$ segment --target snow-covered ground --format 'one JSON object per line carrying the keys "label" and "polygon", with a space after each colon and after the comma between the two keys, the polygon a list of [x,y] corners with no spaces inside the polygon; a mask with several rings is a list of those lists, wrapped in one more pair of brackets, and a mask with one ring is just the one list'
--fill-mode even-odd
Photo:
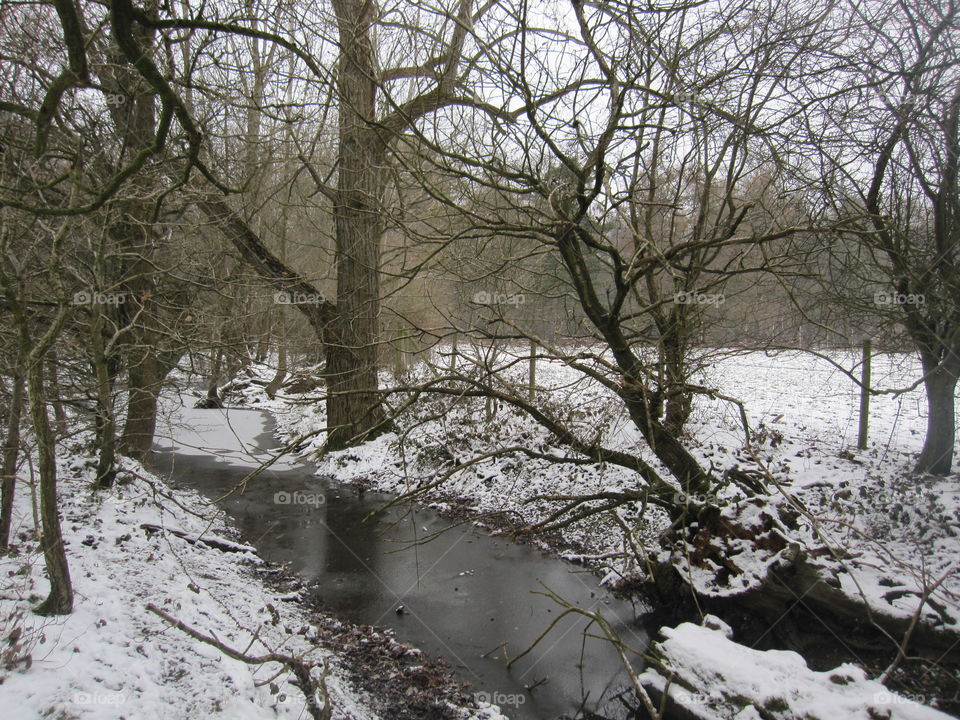
{"label": "snow-covered ground", "polygon": [[[721,353],[698,379],[703,385],[744,402],[751,429],[751,450],[746,449],[738,408],[726,400],[698,396],[689,428],[688,444],[697,457],[720,473],[730,468],[769,471],[780,487],[771,487],[773,502],[787,504],[786,493],[810,511],[801,521],[807,541],[846,549],[851,557],[845,576],[852,592],[861,593],[892,614],[914,613],[922,589],[946,576],[934,596],[949,610],[935,621],[950,625],[960,623],[960,572],[954,572],[960,551],[960,487],[955,478],[911,477],[910,468],[923,443],[926,410],[922,387],[898,394],[871,397],[869,448],[856,450],[860,390],[851,379],[824,360],[803,353]],[[429,396],[397,430],[361,447],[329,454],[321,461],[320,472],[336,475],[341,482],[362,481],[378,489],[400,493],[428,488],[454,465],[496,449],[522,444],[542,452],[564,455],[546,431],[512,407],[501,407],[489,418],[483,402]],[[629,471],[611,465],[560,465],[509,453],[473,463],[423,493],[425,498],[441,505],[448,500],[463,501],[479,512],[502,512],[517,524],[541,521],[556,504],[536,499],[545,494],[579,494],[638,487],[639,479]],[[654,465],[658,464],[604,390],[558,362],[540,361],[537,370],[538,402],[586,436],[600,431],[607,446],[636,452]],[[582,551],[569,556],[602,557],[608,581],[622,581],[642,572],[628,552],[622,559],[606,557],[624,550],[624,536],[617,525],[599,517],[563,529],[563,539]],[[259,386],[250,384],[244,392],[247,402],[270,408],[278,420],[280,435],[288,442],[311,434],[304,446],[305,453],[322,446],[325,408],[305,395],[265,399]],[[920,378],[919,364],[910,355],[877,355],[873,362],[873,388],[905,388]],[[640,539],[650,541],[664,526],[664,515],[655,511],[638,518],[636,505],[618,510]],[[745,499],[736,487],[719,491],[732,504]],[[850,369],[859,358],[837,352],[832,359]]]}
{"label": "snow-covered ground", "polygon": [[801,655],[790,651],[758,651],[733,642],[731,629],[717,617],[707,615],[702,625],[684,623],[674,628],[662,628],[662,638],[654,645],[659,667],[646,669],[640,677],[641,682],[655,692],[658,698],[666,692],[673,706],[696,718],[732,718],[739,720],[784,719],[825,720],[830,717],[851,720],[945,720],[950,716],[925,706],[913,698],[893,693],[877,681],[869,679],[861,667],[848,663],[826,672],[811,671]]}
{"label": "snow-covered ground", "polygon": [[[922,606],[921,620],[935,626],[960,628],[960,575],[955,558],[960,557],[960,485],[957,477],[916,477],[909,471],[923,444],[927,409],[921,385],[910,391],[871,397],[869,445],[863,452],[856,449],[860,388],[828,361],[798,352],[717,352],[695,381],[743,403],[751,427],[748,447],[737,407],[727,400],[698,396],[686,441],[694,454],[719,474],[732,468],[769,474],[769,507],[801,511],[788,540],[810,550],[827,545],[838,552],[820,564],[837,575],[844,591],[889,616],[909,618]],[[519,526],[542,520],[558,503],[537,499],[544,495],[588,494],[605,490],[636,489],[641,481],[632,473],[610,465],[559,465],[513,453],[483,459],[445,477],[452,467],[494,450],[522,444],[542,453],[565,454],[545,430],[513,408],[500,406],[491,416],[483,401],[428,395],[394,432],[360,447],[324,455],[318,471],[392,493],[421,492],[421,498],[442,508],[453,502],[480,512],[499,512]],[[538,403],[587,437],[598,432],[607,446],[635,452],[657,467],[657,463],[604,389],[560,363],[541,359],[537,368]],[[643,574],[619,524],[602,515],[565,528],[553,547],[577,548],[565,554],[601,569],[610,583],[624,582]],[[250,384],[234,396],[274,412],[284,441],[300,442],[304,454],[321,448],[325,420],[323,406],[307,393],[267,399],[258,384]],[[731,546],[720,549],[742,572],[727,583],[718,583],[709,568],[687,568],[697,588],[707,594],[728,595],[750,589],[777,557]],[[921,377],[919,363],[910,355],[896,354],[873,357],[873,388],[908,388]],[[656,510],[641,517],[635,504],[617,510],[637,546],[650,548],[667,521]],[[717,492],[730,518],[746,524],[758,521],[757,504],[732,485]],[[833,361],[859,374],[855,353],[833,353]],[[508,382],[523,383],[525,363],[504,374]],[[423,368],[413,371],[414,378],[427,376]],[[384,375],[385,386],[395,381]]]}
{"label": "snow-covered ground", "polygon": [[[321,633],[296,603],[272,590],[257,576],[265,567],[253,551],[225,552],[164,532],[146,532],[144,523],[185,532],[189,539],[210,538],[230,541],[232,534],[220,513],[195,491],[173,491],[137,464],[125,460],[116,488],[92,492],[93,462],[77,441],[58,458],[63,529],[75,592],[75,611],[66,617],[40,618],[30,611],[45,596],[48,587],[35,536],[29,486],[18,483],[13,532],[18,553],[0,558],[0,633],[4,641],[0,659],[0,717],[11,720],[50,718],[185,720],[206,717],[252,720],[308,717],[303,696],[280,664],[251,665],[231,658],[173,628],[146,607],[151,603],[189,626],[249,655],[280,653],[315,662],[314,678],[327,671],[326,683],[335,719],[377,720],[368,699],[346,680],[335,648],[326,647]],[[247,412],[193,411],[169,402],[171,426],[159,432],[161,444],[175,443],[182,452],[215,453],[225,462],[253,468],[264,458],[251,443],[265,428],[262,414]],[[503,718],[488,706],[476,718]]]}
{"label": "snow-covered ground", "polygon": [[[59,460],[64,531],[76,593],[76,612],[64,618],[38,618],[29,611],[47,592],[42,560],[38,553],[28,485],[19,483],[14,528],[19,553],[1,558],[0,633],[6,642],[0,660],[25,659],[0,669],[0,709],[15,708],[12,718],[189,718],[206,715],[235,718],[304,717],[304,699],[275,664],[258,667],[236,661],[176,630],[145,608],[151,602],[196,629],[251,654],[271,650],[307,657],[330,670],[327,682],[336,718],[376,718],[368,699],[345,681],[335,648],[324,647],[308,616],[259,580],[262,563],[252,552],[225,553],[166,533],[145,533],[143,523],[182,530],[190,537],[232,537],[221,515],[194,491],[172,491],[138,465],[125,463],[122,483],[107,492],[91,492],[92,461],[79,439],[61,452]],[[770,502],[802,501],[807,512],[794,539],[809,544],[826,542],[845,549],[841,579],[850,594],[861,594],[882,611],[907,616],[916,611],[923,588],[942,579],[923,615],[928,622],[955,627],[960,617],[960,579],[953,573],[960,548],[957,478],[914,478],[908,471],[924,437],[925,405],[921,390],[872,398],[870,445],[866,451],[856,451],[858,392],[851,380],[822,360],[796,353],[750,353],[720,357],[698,381],[744,402],[753,433],[747,450],[737,411],[729,402],[700,397],[690,424],[688,443],[698,457],[717,468],[768,469],[777,482]],[[481,512],[502,511],[516,524],[536,522],[557,505],[536,496],[638,487],[638,478],[620,468],[594,465],[558,465],[510,453],[473,463],[431,488],[447,470],[483,453],[521,443],[545,453],[563,454],[547,433],[512,408],[500,407],[489,415],[484,403],[437,396],[425,400],[394,432],[361,447],[325,456],[319,471],[395,493],[422,489],[427,502],[464,504]],[[743,684],[746,701],[783,717],[832,702],[873,703],[877,713],[863,717],[922,718],[938,716],[884,690],[852,665],[822,674],[807,670],[798,656],[756,651],[735,644],[720,630],[685,624],[665,631],[660,649],[678,671],[718,689],[717,666],[725,681]],[[605,443],[650,457],[604,391],[556,362],[539,361],[537,402],[584,434],[601,432]],[[174,401],[166,407],[180,452],[215,452],[223,461],[253,467],[268,457],[252,445],[264,428],[261,415],[246,412],[190,411]],[[602,515],[564,529],[559,545],[601,570],[614,582],[638,575],[620,528]],[[274,412],[283,440],[299,440],[324,426],[323,406],[306,393],[266,399],[259,384],[253,382],[230,397]],[[920,377],[917,365],[909,356],[877,356],[874,366],[875,387],[905,387]],[[618,511],[639,542],[651,542],[663,525],[663,516],[627,506]],[[734,488],[721,492],[732,509],[750,507]],[[322,433],[309,436],[300,449],[305,455],[322,445]],[[703,705],[724,700],[719,692],[696,697]],[[704,573],[704,591],[729,592],[731,587],[711,587]],[[262,365],[253,374],[269,378],[273,370]],[[762,686],[749,685],[749,677],[766,678]],[[834,358],[852,368],[855,357]],[[496,717],[489,706],[476,717]]]}

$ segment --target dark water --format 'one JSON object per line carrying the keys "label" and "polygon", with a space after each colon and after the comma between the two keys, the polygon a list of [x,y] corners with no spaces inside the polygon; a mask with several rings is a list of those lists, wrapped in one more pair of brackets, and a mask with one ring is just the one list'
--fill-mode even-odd
{"label": "dark water", "polygon": [[[269,470],[220,503],[244,536],[269,562],[284,563],[310,583],[311,590],[334,614],[358,623],[392,627],[399,639],[445,659],[479,693],[500,705],[505,715],[518,719],[552,719],[586,710],[610,718],[632,717],[626,704],[635,705],[627,677],[615,651],[582,616],[564,616],[534,650],[507,671],[503,649],[513,658],[527,648],[564,610],[551,599],[535,593],[545,587],[579,608],[598,610],[633,649],[643,652],[649,640],[641,621],[645,608],[617,599],[599,587],[595,576],[572,564],[548,556],[533,548],[490,536],[482,528],[456,527],[424,545],[412,543],[451,524],[429,509],[394,509],[364,523],[364,517],[390,499],[372,492],[358,498],[356,489],[316,476],[306,463],[301,470]],[[168,452],[157,452],[157,466],[176,486],[194,488],[215,499],[232,489],[250,470],[210,457]],[[275,447],[269,431],[256,439],[261,448]]]}

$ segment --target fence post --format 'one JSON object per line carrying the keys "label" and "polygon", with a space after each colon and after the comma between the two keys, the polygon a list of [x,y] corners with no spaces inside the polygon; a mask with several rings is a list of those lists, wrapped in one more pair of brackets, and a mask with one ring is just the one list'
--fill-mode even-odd
{"label": "fence post", "polygon": [[872,342],[870,338],[864,338],[862,352],[862,363],[858,443],[858,449],[863,450],[867,448],[870,394]]}
{"label": "fence post", "polygon": [[530,339],[529,379],[528,394],[530,401],[534,401],[536,396],[536,372],[537,346],[535,341]]}

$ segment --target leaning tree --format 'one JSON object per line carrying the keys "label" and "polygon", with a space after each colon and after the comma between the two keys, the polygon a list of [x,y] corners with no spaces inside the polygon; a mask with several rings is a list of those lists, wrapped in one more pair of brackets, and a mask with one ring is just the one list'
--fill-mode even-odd
{"label": "leaning tree", "polygon": [[[606,5],[574,2],[552,15],[523,3],[505,4],[474,29],[484,50],[479,91],[488,104],[471,113],[455,108],[407,139],[406,168],[439,203],[460,216],[449,224],[447,252],[461,259],[462,279],[477,283],[499,262],[514,281],[505,297],[536,287],[546,272],[574,300],[588,330],[574,348],[537,335],[535,301],[518,313],[507,303],[488,303],[486,294],[470,310],[484,321],[473,326],[490,341],[533,340],[548,357],[563,363],[606,390],[643,440],[635,452],[616,447],[595,428],[575,428],[518,389],[499,382],[507,367],[487,367],[479,374],[455,373],[430,380],[416,392],[489,396],[525,411],[575,452],[569,457],[542,458],[558,462],[601,462],[630,468],[642,478],[643,491],[582,499],[597,513],[644,496],[676,516],[684,513],[677,487],[689,497],[711,498],[724,483],[738,479],[749,492],[759,487],[747,473],[717,477],[691,454],[678,434],[689,413],[692,395],[713,392],[692,382],[685,366],[699,317],[721,314],[725,288],[732,278],[775,272],[777,241],[812,229],[802,211],[777,201],[782,184],[780,154],[788,140],[779,132],[796,107],[784,101],[790,87],[811,73],[825,12],[797,16],[781,3],[758,9],[748,2],[725,7],[680,4],[652,7],[621,3]],[[487,237],[518,238],[518,254],[505,261],[491,258]]]}

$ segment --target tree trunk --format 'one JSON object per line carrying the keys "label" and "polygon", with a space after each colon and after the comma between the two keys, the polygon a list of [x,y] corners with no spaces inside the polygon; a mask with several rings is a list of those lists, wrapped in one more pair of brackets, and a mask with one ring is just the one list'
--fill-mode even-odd
{"label": "tree trunk", "polygon": [[696,459],[683,445],[676,435],[657,420],[636,422],[636,417],[634,417],[636,424],[655,455],[670,471],[676,478],[687,495],[705,497],[710,496],[712,484],[710,476],[705,472]]}
{"label": "tree trunk", "polygon": [[16,472],[19,455],[20,433],[20,424],[24,395],[25,380],[22,366],[19,359],[12,380],[12,392],[3,451],[2,468],[2,494],[0,498],[0,550],[6,550],[9,546],[9,538],[12,520],[12,512],[16,481]]}
{"label": "tree trunk", "polygon": [[915,467],[915,472],[939,475],[947,475],[951,473],[956,436],[955,403],[955,392],[958,378],[956,373],[952,373],[945,363],[935,364],[926,359],[923,364],[925,375],[924,387],[927,399],[928,410],[927,427],[924,445]]}
{"label": "tree trunk", "polygon": [[116,420],[114,404],[114,382],[116,374],[110,366],[110,362],[105,353],[102,331],[102,316],[98,313],[91,328],[92,361],[96,384],[95,446],[99,452],[94,486],[100,490],[111,486],[115,478],[116,446]]}
{"label": "tree trunk", "polygon": [[278,352],[278,364],[275,375],[268,384],[265,389],[266,394],[272,399],[282,386],[287,374],[287,362],[286,347],[282,339]]}
{"label": "tree trunk", "polygon": [[689,334],[686,328],[686,314],[684,309],[671,314],[671,328],[661,334],[659,349],[662,387],[661,391],[665,400],[665,410],[663,424],[666,430],[674,435],[681,435],[692,411],[692,396],[687,387],[688,380],[686,362],[689,345]]}
{"label": "tree trunk", "polygon": [[337,273],[337,315],[325,332],[328,428],[328,448],[337,449],[361,442],[385,428],[385,417],[378,393],[379,268],[382,230],[381,208],[384,186],[386,148],[375,131],[376,69],[371,37],[372,5],[362,0],[335,0],[333,5],[337,18],[340,47],[337,82],[339,113],[339,147],[337,200],[334,206]]}
{"label": "tree trunk", "polygon": [[325,337],[326,368],[325,373],[328,388],[327,411],[329,432],[327,444],[328,449],[338,449],[359,443],[386,429],[385,418],[378,393],[377,360],[377,348],[375,342],[376,319],[358,312],[352,324],[346,317],[337,318]]}
{"label": "tree trunk", "polygon": [[[168,332],[170,319],[164,316],[166,302],[157,302],[159,273],[154,258],[160,244],[155,219],[157,189],[166,185],[166,179],[160,173],[140,172],[128,182],[129,193],[112,198],[109,206],[113,214],[107,229],[123,260],[118,269],[119,286],[126,292],[126,300],[120,305],[121,323],[132,323],[115,352],[126,361],[128,377],[127,417],[117,450],[131,458],[142,460],[152,447],[156,422],[157,400],[163,380],[182,352],[173,334]],[[127,158],[148,148],[156,135],[158,123],[157,96],[137,66],[142,57],[150,56],[156,48],[156,30],[133,20],[127,10],[119,12],[117,6],[111,6],[115,13],[112,28],[115,45],[109,52],[111,61],[98,70],[104,87],[124,100],[107,106]],[[157,4],[147,3],[144,12],[152,17],[157,14]],[[176,353],[173,363],[167,362]]]}
{"label": "tree trunk", "polygon": [[[711,477],[671,431],[661,421],[659,415],[662,405],[662,394],[648,387],[640,361],[631,348],[618,318],[611,317],[600,301],[592,278],[586,264],[578,234],[561,229],[556,242],[586,315],[602,334],[622,375],[619,393],[633,422],[657,457],[676,478],[687,495],[708,495],[713,484]],[[678,512],[682,512],[683,506],[678,502]]]}
{"label": "tree trunk", "polygon": [[219,393],[219,389],[222,372],[223,358],[223,348],[217,350],[216,354],[212,363],[211,363],[206,396],[194,406],[203,409],[217,409],[223,407],[223,402]]}
{"label": "tree trunk", "polygon": [[120,442],[120,449],[123,454],[137,460],[143,460],[152,448],[155,433],[158,398],[167,370],[150,349],[130,364],[128,371],[129,388],[127,416]]}
{"label": "tree trunk", "polygon": [[111,487],[116,477],[116,422],[113,410],[110,406],[111,398],[98,398],[95,434],[96,438],[96,445],[99,451],[94,485],[98,489],[103,489]]}
{"label": "tree trunk", "polygon": [[65,435],[69,432],[66,414],[61,397],[57,365],[58,361],[56,352],[52,349],[48,355],[46,360],[48,367],[49,381],[49,391],[50,399],[56,421],[58,434]]}
{"label": "tree trunk", "polygon": [[692,412],[692,397],[690,393],[682,389],[682,386],[671,384],[668,390],[664,423],[665,427],[672,433],[679,435],[683,434],[685,426]]}
{"label": "tree trunk", "polygon": [[[55,453],[55,440],[48,417],[44,389],[44,363],[36,359],[30,366],[27,377],[30,409],[37,447],[40,482],[41,547],[43,551],[50,587],[49,595],[34,611],[41,615],[56,615],[69,614],[73,608],[73,594],[68,565],[61,532],[57,495],[57,471]],[[22,348],[23,354],[29,354],[29,348]]]}
{"label": "tree trunk", "polygon": [[223,349],[218,349],[210,368],[208,383],[207,398],[211,397],[219,399],[219,387],[222,373],[223,357]]}

